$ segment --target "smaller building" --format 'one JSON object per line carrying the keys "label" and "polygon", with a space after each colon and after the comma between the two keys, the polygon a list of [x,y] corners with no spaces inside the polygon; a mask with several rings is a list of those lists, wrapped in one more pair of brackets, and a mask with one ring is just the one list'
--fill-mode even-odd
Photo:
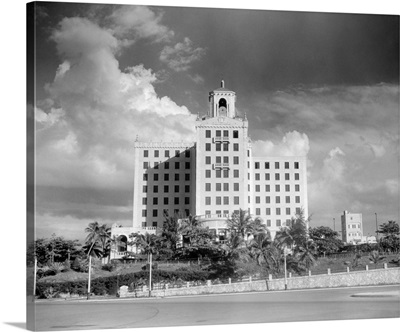
{"label": "smaller building", "polygon": [[347,211],[344,211],[341,217],[342,239],[343,243],[356,244],[363,241],[363,234],[362,213],[351,213]]}

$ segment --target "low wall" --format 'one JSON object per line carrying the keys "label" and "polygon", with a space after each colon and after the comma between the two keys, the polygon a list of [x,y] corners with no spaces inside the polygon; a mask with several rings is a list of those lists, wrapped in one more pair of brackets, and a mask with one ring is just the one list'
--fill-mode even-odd
{"label": "low wall", "polygon": [[[341,273],[330,274],[310,276],[292,277],[287,279],[287,289],[294,289],[321,288],[356,286],[378,285],[383,284],[400,284],[400,268],[383,269],[364,271],[356,271]],[[282,279],[260,280],[249,282],[245,282],[226,284],[211,285],[165,289],[161,290],[153,290],[150,294],[154,297],[163,297],[189,295],[229,293],[259,291],[280,290],[285,290],[285,283],[283,277]],[[128,292],[128,286],[122,286],[120,289],[120,297],[149,297],[149,291]]]}

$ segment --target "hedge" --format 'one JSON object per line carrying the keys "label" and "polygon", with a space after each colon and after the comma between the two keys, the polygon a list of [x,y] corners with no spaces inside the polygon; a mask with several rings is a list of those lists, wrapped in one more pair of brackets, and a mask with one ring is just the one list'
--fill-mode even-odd
{"label": "hedge", "polygon": [[[99,277],[91,280],[91,292],[97,295],[114,295],[117,293],[119,286],[125,285],[129,286],[133,283],[137,285],[141,282],[147,282],[149,278],[149,271],[141,271],[133,273],[116,275],[105,277]],[[87,280],[83,280],[81,281],[53,282],[38,282],[36,288],[36,293],[39,298],[47,298],[56,297],[61,293],[66,293],[82,295],[87,294]],[[152,282],[157,283],[161,282],[172,283],[183,281],[204,281],[210,278],[210,272],[198,270],[180,271],[172,271],[156,270],[152,272]]]}

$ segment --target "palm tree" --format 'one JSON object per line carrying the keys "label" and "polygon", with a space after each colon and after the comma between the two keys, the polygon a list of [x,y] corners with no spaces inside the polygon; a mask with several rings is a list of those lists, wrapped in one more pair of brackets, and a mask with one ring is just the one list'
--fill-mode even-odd
{"label": "palm tree", "polygon": [[159,252],[160,246],[160,241],[161,243],[160,237],[154,234],[150,234],[146,232],[145,234],[137,233],[133,233],[128,236],[133,240],[127,244],[131,245],[134,245],[138,249],[144,254],[156,254]]}
{"label": "palm tree", "polygon": [[101,258],[106,257],[109,253],[110,246],[111,242],[111,228],[104,224],[100,225],[97,221],[91,223],[86,227],[85,232],[88,234],[85,240],[85,244],[89,246],[88,253],[90,253],[94,247],[98,248],[96,249],[97,255],[101,250]]}
{"label": "palm tree", "polygon": [[277,267],[279,258],[277,260],[278,254],[278,249],[274,245],[270,233],[266,232],[267,233],[260,233],[256,234],[249,244],[250,253],[252,257],[256,260],[257,264],[260,266],[264,265],[267,270],[271,270],[275,271]]}
{"label": "palm tree", "polygon": [[304,216],[304,212],[302,209],[298,214],[290,220],[289,225],[286,225],[286,227],[282,227],[276,234],[275,239],[277,246],[281,248],[286,247],[293,249],[297,246],[306,246],[306,242],[308,241],[308,236],[307,223],[310,219],[310,217],[306,220]]}
{"label": "palm tree", "polygon": [[246,242],[249,238],[249,236],[253,236],[259,233],[263,233],[267,230],[265,225],[263,224],[262,219],[258,218],[254,220],[247,210],[240,209],[238,214],[232,214],[231,218],[226,221],[228,230],[232,234],[236,234],[242,238]]}
{"label": "palm tree", "polygon": [[378,263],[385,259],[385,256],[382,256],[380,255],[378,250],[373,250],[370,254],[369,259],[371,263],[375,264],[376,269],[377,267]]}
{"label": "palm tree", "polygon": [[295,249],[295,254],[299,264],[303,266],[308,270],[313,266],[315,265],[316,261],[316,257],[318,253],[317,247],[313,240],[309,239],[302,245],[298,245]]}

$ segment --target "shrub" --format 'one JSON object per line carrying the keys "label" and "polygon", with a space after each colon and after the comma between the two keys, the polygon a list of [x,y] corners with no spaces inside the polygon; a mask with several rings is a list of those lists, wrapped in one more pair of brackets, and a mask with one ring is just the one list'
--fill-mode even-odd
{"label": "shrub", "polygon": [[101,267],[102,269],[103,270],[111,272],[116,268],[116,265],[112,263],[108,263],[106,264],[105,264]]}

